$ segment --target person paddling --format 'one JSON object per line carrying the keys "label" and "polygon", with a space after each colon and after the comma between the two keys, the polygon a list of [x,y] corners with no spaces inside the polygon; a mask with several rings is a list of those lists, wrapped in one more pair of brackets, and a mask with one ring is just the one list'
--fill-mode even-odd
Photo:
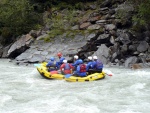
{"label": "person paddling", "polygon": [[90,71],[90,72],[95,73],[96,72],[101,73],[103,69],[103,63],[99,60],[98,60],[97,56],[93,56],[93,61],[91,66],[92,68]]}
{"label": "person paddling", "polygon": [[74,68],[75,71],[77,67],[80,63],[81,58],[80,60],[79,58],[76,54],[74,57],[74,63],[72,65]]}
{"label": "person paddling", "polygon": [[91,74],[91,71],[89,70],[93,69],[92,66],[93,61],[92,60],[92,56],[89,56],[88,58],[88,62],[86,66],[86,72],[87,70],[88,74]]}
{"label": "person paddling", "polygon": [[84,61],[80,59],[78,62],[79,64],[76,69],[76,72],[75,70],[73,74],[74,76],[85,77],[86,75],[86,65],[82,62]]}
{"label": "person paddling", "polygon": [[71,64],[67,63],[67,60],[63,60],[63,63],[60,67],[60,71],[61,69],[62,74],[71,74],[72,72],[73,66]]}
{"label": "person paddling", "polygon": [[56,70],[56,66],[54,62],[55,62],[55,58],[53,57],[51,57],[49,62],[47,63],[46,67],[47,67],[49,72],[52,71]]}
{"label": "person paddling", "polygon": [[59,59],[59,60],[60,61],[56,62],[56,65],[57,71],[63,63],[63,59],[64,60],[66,59],[63,57],[61,52],[57,53],[57,55]]}

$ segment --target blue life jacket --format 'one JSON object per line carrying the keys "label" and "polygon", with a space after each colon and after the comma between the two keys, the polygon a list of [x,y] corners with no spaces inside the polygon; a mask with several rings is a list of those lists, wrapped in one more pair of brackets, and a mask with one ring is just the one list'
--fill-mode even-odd
{"label": "blue life jacket", "polygon": [[96,68],[98,69],[102,69],[103,67],[103,63],[99,60],[97,60],[96,63]]}
{"label": "blue life jacket", "polygon": [[61,64],[63,64],[63,60],[66,58],[62,57],[61,57],[57,63],[56,61],[56,65],[57,69],[59,69]]}
{"label": "blue life jacket", "polygon": [[92,69],[92,61],[89,61],[86,67],[87,72],[89,69]]}

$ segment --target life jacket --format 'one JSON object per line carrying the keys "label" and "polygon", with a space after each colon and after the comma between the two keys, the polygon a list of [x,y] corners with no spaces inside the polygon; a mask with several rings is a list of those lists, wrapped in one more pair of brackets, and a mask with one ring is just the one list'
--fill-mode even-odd
{"label": "life jacket", "polygon": [[99,69],[103,68],[103,63],[101,61],[97,60],[96,63],[96,68]]}
{"label": "life jacket", "polygon": [[64,69],[65,70],[70,70],[71,68],[68,63],[66,63]]}
{"label": "life jacket", "polygon": [[80,64],[80,72],[86,72],[86,65],[84,64]]}

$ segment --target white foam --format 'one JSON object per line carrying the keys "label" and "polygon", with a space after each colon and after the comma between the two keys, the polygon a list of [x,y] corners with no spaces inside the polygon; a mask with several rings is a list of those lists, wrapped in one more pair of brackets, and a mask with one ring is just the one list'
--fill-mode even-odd
{"label": "white foam", "polygon": [[128,109],[126,110],[122,110],[117,113],[143,113],[141,112],[134,111],[132,110]]}
{"label": "white foam", "polygon": [[1,107],[3,107],[6,102],[12,99],[12,96],[6,95],[1,95],[0,104]]}

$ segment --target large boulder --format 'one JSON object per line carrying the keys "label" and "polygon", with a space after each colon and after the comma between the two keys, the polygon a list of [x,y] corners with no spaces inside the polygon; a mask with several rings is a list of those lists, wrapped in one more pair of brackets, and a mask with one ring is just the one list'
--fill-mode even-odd
{"label": "large boulder", "polygon": [[103,43],[93,55],[99,56],[97,57],[105,64],[107,64],[110,56],[110,49],[104,44]]}
{"label": "large boulder", "polygon": [[127,58],[125,62],[125,67],[127,68],[131,66],[133,64],[137,63],[138,59],[136,56],[132,56],[132,57]]}
{"label": "large boulder", "polygon": [[117,34],[118,38],[123,44],[127,44],[131,43],[130,37],[131,35],[127,32],[124,30],[117,30]]}
{"label": "large boulder", "polygon": [[37,62],[48,61],[51,56],[56,57],[56,58],[57,60],[57,56],[56,56],[57,52],[62,52],[63,56],[68,60],[70,60],[72,59],[74,55],[78,54],[85,49],[86,52],[87,48],[85,45],[87,44],[87,40],[91,40],[90,39],[95,37],[94,33],[92,36],[92,34],[86,37],[81,35],[77,35],[73,38],[64,38],[60,36],[54,38],[52,42],[49,42],[45,43],[44,40],[39,40],[39,37],[37,37],[37,38],[30,48],[23,53],[16,57],[17,62],[33,63]]}
{"label": "large boulder", "polygon": [[144,52],[149,48],[149,44],[145,41],[141,41],[137,48],[137,51],[142,52]]}
{"label": "large boulder", "polygon": [[28,33],[27,35],[23,35],[20,39],[19,37],[19,41],[18,39],[14,44],[13,43],[8,51],[7,56],[10,57],[14,58],[23,52],[27,49],[28,49],[33,40],[33,39]]}

